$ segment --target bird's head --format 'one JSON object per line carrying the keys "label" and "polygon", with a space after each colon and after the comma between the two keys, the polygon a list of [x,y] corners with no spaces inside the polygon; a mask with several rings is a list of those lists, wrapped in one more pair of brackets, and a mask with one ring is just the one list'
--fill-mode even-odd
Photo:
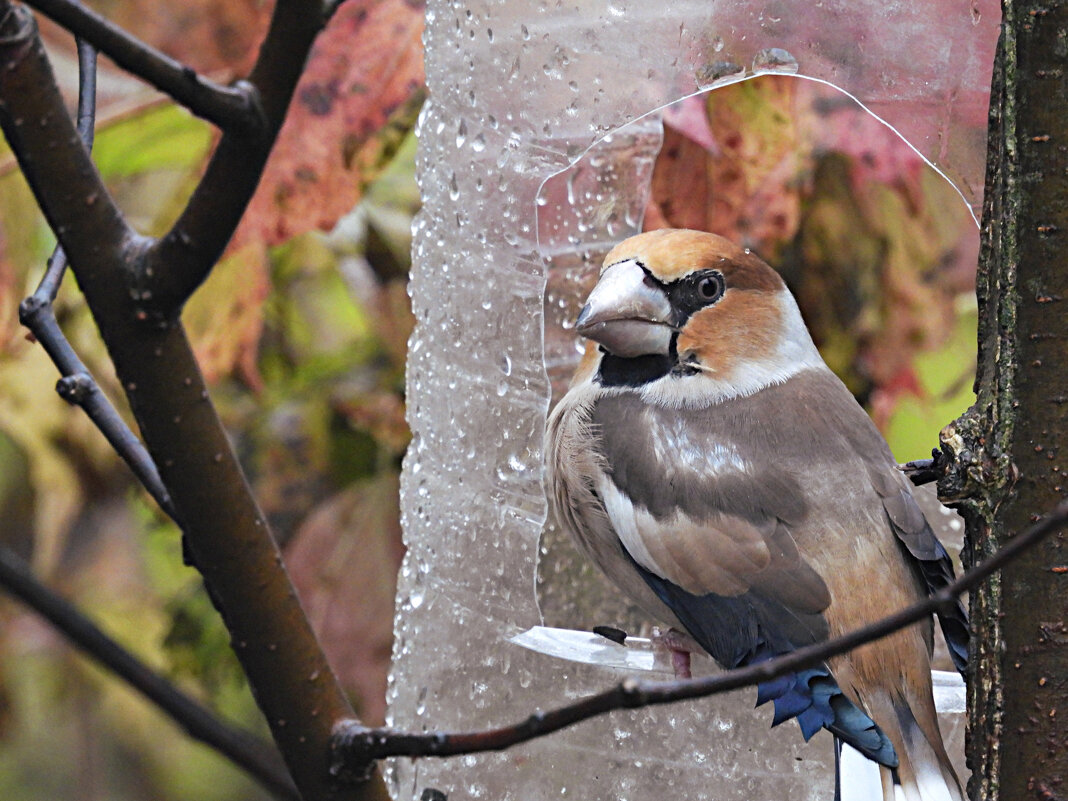
{"label": "bird's head", "polygon": [[[596,378],[601,384],[646,387],[655,392],[681,396],[669,402],[696,403],[703,397],[747,394],[785,379],[802,368],[822,363],[801,318],[795,302],[779,275],[757,256],[719,236],[699,231],[664,229],[637,235],[617,245],[606,257],[600,277],[576,323],[578,332],[592,341],[587,356],[587,372],[596,369]],[[698,381],[676,381],[693,377]]]}

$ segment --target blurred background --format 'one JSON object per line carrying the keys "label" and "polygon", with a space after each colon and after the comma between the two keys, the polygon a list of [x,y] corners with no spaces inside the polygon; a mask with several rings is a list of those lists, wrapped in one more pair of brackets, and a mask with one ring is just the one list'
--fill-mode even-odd
{"label": "blurred background", "polygon": [[[405,344],[411,328],[406,289],[412,216],[418,208],[413,132],[422,98],[422,4],[387,0],[368,4],[346,3],[316,47],[259,191],[226,255],[183,316],[224,421],[283,547],[291,575],[338,674],[367,722],[381,723],[391,648],[395,578],[402,554],[397,501],[399,465],[408,440],[403,393]],[[705,228],[749,246],[784,273],[826,358],[873,415],[900,461],[928,456],[940,428],[970,404],[975,352],[974,273],[978,231],[960,195],[891,131],[829,86],[770,75],[690,99],[668,109],[644,225]],[[56,370],[16,321],[18,302],[35,288],[54,243],[5,144],[0,169],[0,542],[31,562],[39,578],[76,603],[118,641],[225,717],[266,733],[221,626],[194,571],[182,565],[179,536],[80,412],[54,394]],[[36,615],[0,595],[0,797],[16,799],[252,799],[266,797],[260,789],[78,653]],[[216,139],[212,129],[101,59],[96,162],[121,206],[142,232],[164,232],[194,186]],[[91,4],[112,20],[219,81],[247,72],[271,10],[267,2],[107,0]],[[55,309],[70,341],[121,410],[121,394],[73,279],[67,278]],[[73,106],[78,81],[70,36],[40,21],[61,83]]]}

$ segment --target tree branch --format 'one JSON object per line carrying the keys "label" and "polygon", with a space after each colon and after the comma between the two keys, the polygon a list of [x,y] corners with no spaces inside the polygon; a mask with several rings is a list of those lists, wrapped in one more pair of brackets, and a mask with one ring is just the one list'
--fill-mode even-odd
{"label": "tree branch", "polygon": [[[31,15],[8,0],[0,0],[0,124],[38,201],[64,249],[72,255],[72,267],[109,352],[148,449],[172,498],[187,548],[231,634],[233,646],[297,787],[307,801],[338,798],[340,791],[326,767],[333,724],[353,714],[300,605],[266,521],[255,500],[213,405],[177,312],[184,295],[172,295],[168,315],[150,315],[152,275],[165,277],[169,288],[192,288],[210,269],[250,197],[267,152],[227,132],[193,201],[201,205],[173,234],[180,247],[153,251],[154,260],[144,259],[151,242],[131,232],[103,186],[63,106]],[[290,36],[304,44],[297,61],[275,69],[292,75],[290,94],[314,34],[295,25],[286,31],[296,0],[280,0],[272,30],[274,50],[266,46],[260,60],[293,54],[277,42]],[[375,775],[366,783],[345,788],[347,798],[385,798],[385,787]],[[272,91],[270,107],[279,127],[285,106]],[[150,281],[139,292],[132,274]],[[237,190],[224,184],[227,175],[240,185]],[[215,213],[225,221],[203,219]]]}
{"label": "tree branch", "polygon": [[0,1],[0,124],[27,181],[52,230],[68,253],[103,253],[122,254],[121,258],[84,260],[79,280],[98,278],[104,282],[123,283],[122,272],[131,255],[140,245],[139,237],[129,228],[108,192],[70,120],[39,37],[34,19],[22,6],[14,5],[8,0]]}
{"label": "tree branch", "polygon": [[627,679],[612,689],[549,712],[537,713],[517,724],[478,732],[434,733],[403,733],[365,727],[353,720],[338,725],[333,742],[334,770],[359,777],[378,759],[396,756],[419,757],[442,757],[505,749],[610,711],[669,703],[712,695],[755,685],[820,663],[924,619],[955,602],[956,597],[974,587],[1052,533],[1068,524],[1068,502],[1067,498],[1044,518],[1015,537],[993,555],[932,596],[873,623],[837,638],[803,648],[771,660],[702,678],[667,682],[653,682]]}
{"label": "tree branch", "polygon": [[[61,245],[57,245],[49,261],[43,278],[35,292],[19,305],[19,321],[28,328],[58,368],[62,376],[55,389],[65,401],[81,407],[165,512],[173,518],[176,514],[154,463],[142,444],[124,422],[68,342],[56,320],[53,304],[67,267],[67,257]],[[82,39],[77,39],[79,62],[79,93],[77,115],[78,136],[91,152],[94,135],[96,96],[96,50]]]}
{"label": "tree branch", "polygon": [[253,134],[262,120],[255,108],[255,96],[244,83],[228,87],[217,84],[201,76],[193,70],[136,38],[75,0],[23,0],[29,5],[112,59],[118,65],[171,97],[197,115],[225,130]]}
{"label": "tree branch", "polygon": [[109,637],[72,605],[39,582],[26,564],[5,546],[0,545],[0,585],[50,622],[77,647],[127,683],[179,724],[192,737],[215,749],[243,769],[281,800],[299,801],[299,796],[277,753],[270,745],[241,730],[233,728],[218,719],[213,712],[180,691]]}
{"label": "tree branch", "polygon": [[154,317],[167,320],[178,314],[186,300],[206,278],[226,247],[258,185],[267,158],[280,129],[313,42],[326,21],[322,5],[314,0],[277,0],[269,29],[249,80],[259,99],[264,121],[263,136],[256,138],[225,132],[186,208],[169,232],[149,251],[140,282],[141,295],[146,299],[145,310]]}

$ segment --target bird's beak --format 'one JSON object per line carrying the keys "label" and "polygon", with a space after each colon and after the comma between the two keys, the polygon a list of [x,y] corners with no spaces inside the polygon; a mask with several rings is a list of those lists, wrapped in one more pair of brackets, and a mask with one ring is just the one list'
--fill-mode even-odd
{"label": "bird's beak", "polygon": [[612,354],[626,358],[657,354],[668,354],[673,332],[671,324],[672,308],[666,295],[659,287],[646,284],[646,272],[632,259],[612,265],[603,272],[576,321],[576,329],[582,335],[596,341]]}

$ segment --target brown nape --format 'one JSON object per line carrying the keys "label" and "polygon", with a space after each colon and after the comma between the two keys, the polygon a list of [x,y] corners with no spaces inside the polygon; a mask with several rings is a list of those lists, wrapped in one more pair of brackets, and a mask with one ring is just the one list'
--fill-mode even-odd
{"label": "brown nape", "polygon": [[668,283],[699,269],[716,269],[722,272],[729,286],[744,290],[775,292],[784,286],[778,274],[755,255],[746,251],[727,239],[707,232],[681,229],[660,229],[631,237],[613,248],[605,259],[606,266],[632,258],[638,260],[659,279]]}
{"label": "brown nape", "polygon": [[747,254],[743,251],[742,258],[727,262],[718,268],[723,272],[726,284],[728,288],[739,290],[746,290],[774,294],[783,289],[785,285],[778,273],[755,255],[751,253]]}

